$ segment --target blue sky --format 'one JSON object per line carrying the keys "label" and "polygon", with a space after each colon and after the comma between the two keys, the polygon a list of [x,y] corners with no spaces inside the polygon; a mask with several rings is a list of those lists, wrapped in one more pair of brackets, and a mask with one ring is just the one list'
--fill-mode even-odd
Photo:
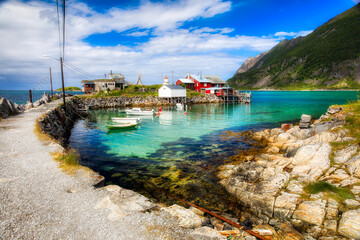
{"label": "blue sky", "polygon": [[[292,1],[260,0],[229,1],[225,0],[141,1],[130,0],[126,1],[93,0],[83,1],[72,0],[66,2],[67,6],[66,21],[65,86],[79,86],[82,79],[102,78],[111,71],[122,73],[128,81],[135,82],[138,74],[142,74],[144,84],[160,84],[165,75],[171,76],[171,72],[174,71],[174,80],[185,77],[187,72],[219,75],[224,80],[229,79],[247,58],[268,50],[284,39],[307,35],[316,28],[338,14],[356,5],[356,0],[296,0]],[[48,68],[52,67],[55,88],[61,87],[58,61],[51,58],[44,58],[43,55],[49,55],[59,59],[59,44],[55,1],[10,0],[1,2],[0,7],[0,89],[49,89]]]}

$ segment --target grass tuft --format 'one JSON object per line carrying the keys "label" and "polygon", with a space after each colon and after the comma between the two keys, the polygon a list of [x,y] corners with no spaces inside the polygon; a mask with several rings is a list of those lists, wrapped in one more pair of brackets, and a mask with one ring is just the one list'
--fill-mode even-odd
{"label": "grass tuft", "polygon": [[325,192],[329,198],[332,198],[339,202],[341,202],[347,199],[352,199],[354,198],[354,194],[347,188],[340,188],[328,183],[324,181],[320,181],[312,183],[311,183],[304,187],[305,192],[313,194],[316,194],[321,192]]}
{"label": "grass tuft", "polygon": [[49,135],[45,133],[42,129],[39,124],[41,117],[40,118],[36,120],[34,127],[34,132],[35,134],[42,143],[46,144],[50,144],[52,142],[56,142],[56,140],[54,139]]}
{"label": "grass tuft", "polygon": [[65,172],[69,174],[75,174],[75,172],[83,166],[79,165],[80,158],[80,154],[74,149],[67,149],[63,151],[58,151],[51,154],[53,156],[54,160],[60,163],[59,167]]}

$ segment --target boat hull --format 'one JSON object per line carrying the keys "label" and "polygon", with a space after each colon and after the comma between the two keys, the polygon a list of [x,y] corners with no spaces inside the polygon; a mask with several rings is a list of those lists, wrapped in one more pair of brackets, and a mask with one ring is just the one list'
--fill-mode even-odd
{"label": "boat hull", "polygon": [[123,124],[109,124],[105,126],[110,130],[123,129],[134,128],[138,125],[137,124],[131,123],[130,124],[127,123]]}

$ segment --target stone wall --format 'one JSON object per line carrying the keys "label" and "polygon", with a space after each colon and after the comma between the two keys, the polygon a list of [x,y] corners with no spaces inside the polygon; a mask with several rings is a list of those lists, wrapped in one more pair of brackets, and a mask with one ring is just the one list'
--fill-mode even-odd
{"label": "stone wall", "polygon": [[71,133],[72,128],[77,119],[87,116],[82,112],[78,110],[83,107],[84,103],[80,99],[76,98],[72,98],[67,101],[67,107],[65,112],[64,105],[60,105],[60,106],[49,111],[45,114],[39,119],[38,123],[44,132],[48,134],[58,141],[62,146],[66,146]]}
{"label": "stone wall", "polygon": [[[96,98],[90,97],[92,98],[81,97],[82,101],[83,101],[85,106],[91,108],[89,109],[111,108],[133,107],[156,106],[166,106],[171,105],[167,100],[157,97],[153,97],[149,96],[147,97],[114,97]],[[213,103],[217,103],[221,100],[215,96],[209,95],[204,96],[198,96],[186,99],[187,104],[192,104]]]}

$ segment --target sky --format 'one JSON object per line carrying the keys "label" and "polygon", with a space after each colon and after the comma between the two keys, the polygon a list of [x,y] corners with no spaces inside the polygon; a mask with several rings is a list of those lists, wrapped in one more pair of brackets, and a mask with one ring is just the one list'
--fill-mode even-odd
{"label": "sky", "polygon": [[66,0],[65,50],[63,56],[59,46],[63,37],[59,35],[56,1],[52,0],[41,1],[37,0],[0,0],[0,90],[27,90],[50,89],[49,68],[51,66],[54,89],[61,87],[61,80],[59,58],[64,57],[65,86],[81,86],[81,80],[90,80],[107,77],[110,72],[123,74],[127,81],[135,83],[141,73],[143,84],[160,84],[166,74],[170,81],[186,77],[187,73],[219,76],[224,80],[229,79],[246,59],[268,50],[284,39],[289,39],[300,36],[305,36],[333,17],[356,5],[358,0],[242,0],[235,1],[223,0],[168,0],[164,1],[136,0],[118,1],[110,0]]}

